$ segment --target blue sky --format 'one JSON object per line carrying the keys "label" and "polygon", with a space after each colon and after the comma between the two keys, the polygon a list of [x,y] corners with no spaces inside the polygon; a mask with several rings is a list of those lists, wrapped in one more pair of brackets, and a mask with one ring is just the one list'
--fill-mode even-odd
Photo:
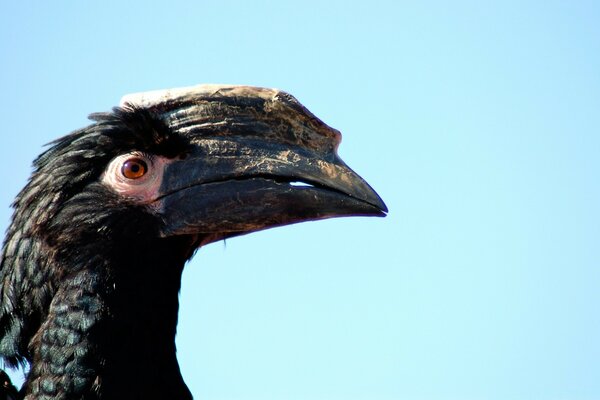
{"label": "blue sky", "polygon": [[281,88],[293,94],[321,119],[344,133],[339,155],[377,190],[391,210],[386,219],[348,218],[296,225],[220,242],[202,248],[186,268],[181,295],[178,356],[188,387],[200,399],[600,399],[600,261],[599,230],[600,112],[600,5],[591,1],[320,2],[316,1],[128,2],[5,2],[0,5],[0,117],[3,123],[0,145],[0,229],[5,230],[10,217],[9,205],[30,174],[30,163],[48,141],[86,124],[88,113],[111,109],[125,93],[205,83],[232,83]]}

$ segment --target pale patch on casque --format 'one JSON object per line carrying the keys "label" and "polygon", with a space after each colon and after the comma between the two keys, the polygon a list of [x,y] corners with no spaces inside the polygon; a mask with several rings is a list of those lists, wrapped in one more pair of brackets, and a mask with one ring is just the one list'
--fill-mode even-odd
{"label": "pale patch on casque", "polygon": [[200,84],[192,86],[159,90],[148,91],[129,94],[122,97],[120,103],[122,106],[126,104],[133,104],[145,107],[150,107],[170,101],[187,98],[208,98],[218,95],[224,96],[257,97],[270,100],[274,99],[277,95],[284,92],[277,89],[263,88],[244,85],[212,84]]}

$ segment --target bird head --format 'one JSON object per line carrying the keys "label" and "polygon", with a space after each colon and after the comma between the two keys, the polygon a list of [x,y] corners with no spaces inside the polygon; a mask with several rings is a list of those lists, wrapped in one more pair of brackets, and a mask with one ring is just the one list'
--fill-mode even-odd
{"label": "bird head", "polygon": [[174,244],[177,251],[172,256],[183,264],[200,245],[264,229],[305,221],[353,215],[384,216],[388,209],[376,192],[338,157],[337,150],[342,135],[316,117],[290,95],[282,91],[244,86],[201,85],[193,87],[127,95],[113,112],[91,114],[92,124],[52,142],[49,148],[35,160],[32,176],[13,204],[15,210],[3,247],[0,274],[0,354],[12,365],[32,358],[32,343],[47,315],[50,304],[63,279],[97,259],[97,265],[109,265],[107,252],[98,252],[98,246],[117,250],[114,254],[125,254],[124,249],[133,249],[132,263],[149,249]]}
{"label": "bird head", "polygon": [[[135,238],[134,231],[146,226],[137,219],[127,218],[131,226],[122,226],[115,217],[120,211],[129,213],[135,209],[152,220],[153,232],[145,232],[164,237],[192,234],[200,237],[202,244],[241,234],[297,222],[352,215],[383,216],[387,211],[385,204],[370,186],[338,157],[337,150],[341,137],[339,132],[323,123],[289,94],[277,90],[243,86],[202,85],[194,87],[141,93],[124,96],[120,106],[109,113],[91,114],[95,124],[52,142],[52,147],[35,161],[35,173],[15,203],[15,220],[27,220],[33,231],[40,230],[51,240],[71,241],[85,234],[112,237],[117,233]],[[94,206],[100,199],[111,207]],[[13,225],[23,226],[25,221],[14,221]]]}

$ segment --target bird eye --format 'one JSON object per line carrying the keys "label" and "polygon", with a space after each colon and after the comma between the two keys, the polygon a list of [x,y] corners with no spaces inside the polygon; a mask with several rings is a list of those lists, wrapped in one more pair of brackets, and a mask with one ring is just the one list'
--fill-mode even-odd
{"label": "bird eye", "polygon": [[139,158],[133,158],[126,160],[123,164],[121,168],[121,172],[124,177],[130,179],[138,179],[144,176],[148,171],[148,167],[145,161]]}

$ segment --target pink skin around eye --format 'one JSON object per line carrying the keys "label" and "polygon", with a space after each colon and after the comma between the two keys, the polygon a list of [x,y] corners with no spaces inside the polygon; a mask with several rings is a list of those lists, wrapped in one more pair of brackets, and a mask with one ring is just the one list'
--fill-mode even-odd
{"label": "pink skin around eye", "polygon": [[[131,153],[119,156],[112,160],[101,177],[101,182],[118,194],[141,204],[149,204],[153,202],[158,198],[164,172],[165,168],[172,160],[159,156],[146,157],[136,153]],[[147,165],[148,169],[145,175],[136,179],[129,179],[122,175],[122,168],[126,161],[132,159],[142,159]]]}

